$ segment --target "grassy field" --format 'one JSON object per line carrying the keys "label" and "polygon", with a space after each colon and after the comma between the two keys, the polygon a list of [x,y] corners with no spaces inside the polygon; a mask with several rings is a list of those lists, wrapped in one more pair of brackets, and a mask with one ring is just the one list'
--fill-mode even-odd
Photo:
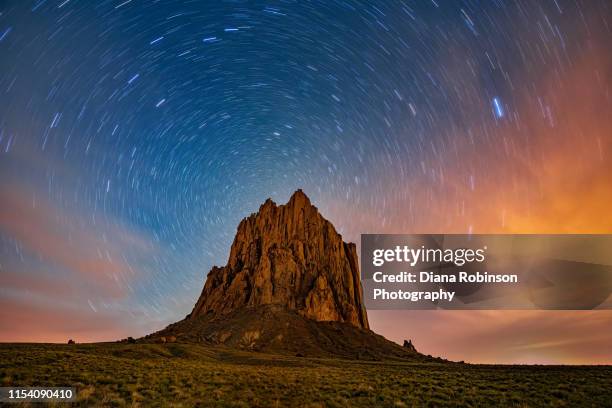
{"label": "grassy field", "polygon": [[0,379],[3,386],[77,386],[78,402],[69,406],[185,406],[272,407],[281,406],[332,407],[377,406],[400,407],[423,406],[505,406],[523,407],[540,406],[612,406],[612,367],[485,366],[481,365],[431,363],[373,362],[274,356],[265,354],[234,351],[224,348],[182,344],[108,344],[73,345],[0,344]]}

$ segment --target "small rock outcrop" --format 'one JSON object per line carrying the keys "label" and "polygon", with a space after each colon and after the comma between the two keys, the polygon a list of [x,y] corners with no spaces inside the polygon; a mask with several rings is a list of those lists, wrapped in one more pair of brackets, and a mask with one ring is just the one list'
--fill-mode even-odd
{"label": "small rock outcrop", "polygon": [[296,190],[286,205],[276,205],[270,198],[260,207],[258,212],[242,220],[238,227],[227,265],[222,267],[213,267],[208,275],[202,292],[188,319],[195,319],[202,316],[221,317],[242,308],[266,305],[280,305],[305,317],[317,321],[331,321],[347,323],[361,329],[369,329],[366,311],[363,302],[356,248],[355,244],[344,242],[331,223],[320,215],[318,210],[301,190]]}
{"label": "small rock outcrop", "polygon": [[411,340],[404,340],[403,345],[403,347],[411,351],[417,352]]}

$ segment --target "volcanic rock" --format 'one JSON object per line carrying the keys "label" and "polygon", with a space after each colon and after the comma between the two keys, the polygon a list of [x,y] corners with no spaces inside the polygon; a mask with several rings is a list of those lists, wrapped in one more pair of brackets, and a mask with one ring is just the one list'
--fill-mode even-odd
{"label": "volcanic rock", "polygon": [[404,340],[403,345],[403,347],[416,352],[416,349],[413,344],[411,340]]}
{"label": "volcanic rock", "polygon": [[401,360],[424,361],[429,360],[412,348],[400,346],[369,330],[368,321],[363,301],[355,244],[344,242],[331,223],[323,218],[304,193],[298,189],[285,205],[277,205],[269,199],[254,213],[240,222],[226,266],[212,268],[207,277],[203,290],[192,312],[184,319],[145,337],[143,341],[198,343],[226,346],[239,349],[308,357],[326,357],[374,360]]}
{"label": "volcanic rock", "polygon": [[332,321],[343,322],[361,328],[369,328],[366,311],[363,304],[357,256],[355,244],[344,242],[331,223],[321,216],[318,210],[301,190],[297,190],[286,204],[278,206],[269,198],[261,207],[258,212],[242,220],[238,227],[227,265],[223,267],[213,267],[209,273],[202,292],[189,318],[195,318],[202,315],[219,316],[226,315],[241,308],[274,304],[281,305],[307,318],[318,321]]}

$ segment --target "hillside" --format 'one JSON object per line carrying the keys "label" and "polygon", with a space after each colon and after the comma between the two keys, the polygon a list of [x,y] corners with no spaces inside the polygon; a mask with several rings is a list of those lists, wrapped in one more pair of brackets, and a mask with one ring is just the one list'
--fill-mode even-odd
{"label": "hillside", "polygon": [[388,360],[401,359],[417,361],[424,361],[430,359],[410,349],[400,346],[369,330],[338,322],[319,322],[306,318],[294,311],[288,310],[278,305],[266,305],[249,308],[243,308],[222,316],[203,315],[195,318],[187,318],[141,340],[145,342],[159,342],[162,337],[167,340],[174,337],[180,342],[198,342],[212,345],[219,344],[238,349],[297,356],[320,357],[336,357],[361,360]]}

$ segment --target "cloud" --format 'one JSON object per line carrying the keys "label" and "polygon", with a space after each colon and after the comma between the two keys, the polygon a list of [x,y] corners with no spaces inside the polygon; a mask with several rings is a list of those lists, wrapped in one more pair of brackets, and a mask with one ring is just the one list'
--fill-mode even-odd
{"label": "cloud", "polygon": [[383,333],[389,338],[399,343],[404,339],[412,339],[419,351],[437,356],[476,363],[535,364],[612,364],[612,354],[608,345],[612,343],[612,334],[609,329],[612,324],[612,311],[584,311],[570,312],[548,311],[369,311],[368,313],[373,330]]}
{"label": "cloud", "polygon": [[56,303],[39,302],[31,298],[6,298],[0,297],[0,342],[54,342],[65,343],[70,337],[78,342],[89,342],[114,340],[153,331],[156,326],[143,324],[142,316],[131,316],[127,318],[122,312],[102,310],[94,314],[91,310],[75,307],[69,307]]}
{"label": "cloud", "polygon": [[[612,213],[609,209],[612,198],[612,122],[610,92],[612,57],[605,42],[593,35],[581,42],[581,49],[567,50],[572,56],[571,68],[563,72],[548,72],[536,83],[516,84],[516,101],[506,111],[506,118],[491,125],[480,113],[464,107],[464,129],[453,128],[452,139],[439,154],[425,156],[410,178],[399,180],[388,167],[382,171],[371,202],[356,202],[348,208],[343,200],[328,200],[325,204],[331,219],[341,227],[349,239],[358,240],[360,233],[597,233],[612,233]],[[399,342],[411,337],[420,351],[454,359],[474,362],[612,364],[612,311],[368,311],[373,329]]]}
{"label": "cloud", "polygon": [[133,268],[123,254],[130,251],[144,252],[152,251],[154,247],[146,238],[136,232],[112,223],[98,226],[88,224],[83,217],[73,214],[69,214],[54,206],[22,187],[4,186],[0,188],[0,233],[15,240],[29,255],[37,257],[52,267],[69,273],[68,278],[81,280],[98,289],[102,295],[119,298],[126,295],[126,287],[124,283],[130,281],[143,272]]}
{"label": "cloud", "polygon": [[67,337],[74,337],[81,341],[110,340],[129,332],[134,335],[140,321],[152,322],[151,318],[136,320],[133,287],[146,280],[148,275],[141,261],[157,253],[158,249],[144,234],[106,218],[103,222],[93,223],[81,215],[63,210],[24,186],[12,184],[0,187],[0,238],[5,245],[0,248],[0,341],[66,341]]}
{"label": "cloud", "polygon": [[55,279],[39,274],[41,273],[16,272],[8,270],[4,266],[0,274],[0,286],[5,291],[10,291],[27,292],[37,294],[43,297],[51,298],[56,297],[64,298],[70,296],[73,289],[70,281],[67,282],[60,279]]}

